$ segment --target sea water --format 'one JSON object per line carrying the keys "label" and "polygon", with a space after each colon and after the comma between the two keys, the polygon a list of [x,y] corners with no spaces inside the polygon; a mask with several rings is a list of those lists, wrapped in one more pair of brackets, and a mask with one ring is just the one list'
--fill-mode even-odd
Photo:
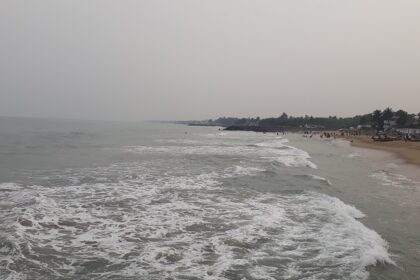
{"label": "sea water", "polygon": [[418,196],[417,183],[390,169],[376,169],[362,156],[363,152],[322,140],[303,138],[298,135],[259,134],[251,132],[226,132],[214,127],[192,127],[170,124],[0,118],[0,279],[414,279],[419,271],[419,225],[415,216],[419,211],[414,197]]}

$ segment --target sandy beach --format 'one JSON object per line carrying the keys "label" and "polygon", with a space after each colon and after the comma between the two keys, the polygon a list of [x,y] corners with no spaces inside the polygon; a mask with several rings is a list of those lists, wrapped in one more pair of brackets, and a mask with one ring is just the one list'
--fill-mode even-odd
{"label": "sandy beach", "polygon": [[344,136],[343,138],[350,141],[352,146],[364,148],[368,148],[372,149],[381,150],[393,153],[410,164],[414,164],[420,167],[420,142],[408,142],[400,141],[380,142],[376,142],[372,140],[370,136]]}

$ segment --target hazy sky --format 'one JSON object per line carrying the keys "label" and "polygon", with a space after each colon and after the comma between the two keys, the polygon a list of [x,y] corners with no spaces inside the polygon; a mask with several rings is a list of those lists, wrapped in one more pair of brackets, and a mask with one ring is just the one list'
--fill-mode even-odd
{"label": "hazy sky", "polygon": [[201,119],[222,116],[278,116],[284,111],[293,115],[308,114],[324,116],[331,115],[347,116],[389,106],[415,112],[420,112],[420,0],[396,0],[235,0],[189,0],[148,1],[64,0],[0,0],[0,115],[96,119],[134,120],[151,119]]}

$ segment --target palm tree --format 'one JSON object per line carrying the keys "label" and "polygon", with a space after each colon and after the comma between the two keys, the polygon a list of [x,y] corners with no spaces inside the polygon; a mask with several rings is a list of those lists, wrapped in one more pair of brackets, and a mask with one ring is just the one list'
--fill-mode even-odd
{"label": "palm tree", "polygon": [[387,108],[383,111],[382,116],[383,120],[391,120],[394,114],[391,108],[387,107],[389,108]]}
{"label": "palm tree", "polygon": [[379,111],[378,109],[373,112],[371,117],[372,119],[372,121],[376,129],[378,130],[382,129],[383,125],[382,113],[380,109]]}
{"label": "palm tree", "polygon": [[397,117],[396,123],[401,127],[405,125],[409,119],[409,116],[407,112],[403,110],[398,110],[395,114]]}

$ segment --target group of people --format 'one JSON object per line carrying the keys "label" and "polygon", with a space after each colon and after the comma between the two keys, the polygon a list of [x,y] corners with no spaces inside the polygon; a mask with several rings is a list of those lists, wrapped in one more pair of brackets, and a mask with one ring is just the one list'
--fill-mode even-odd
{"label": "group of people", "polygon": [[420,137],[419,137],[414,134],[407,133],[402,135],[402,139],[404,142],[411,141],[420,141]]}
{"label": "group of people", "polygon": [[303,137],[307,137],[312,138],[314,134],[315,135],[319,135],[320,138],[328,138],[326,139],[332,138],[337,139],[335,138],[339,135],[335,132],[317,131],[304,131]]}

